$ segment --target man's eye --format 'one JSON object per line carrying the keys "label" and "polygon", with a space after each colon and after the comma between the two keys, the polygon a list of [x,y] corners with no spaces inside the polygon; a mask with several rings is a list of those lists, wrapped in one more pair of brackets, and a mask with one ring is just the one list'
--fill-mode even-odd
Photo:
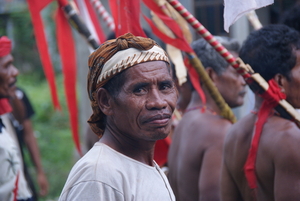
{"label": "man's eye", "polygon": [[162,84],[160,88],[162,90],[167,90],[171,88],[172,88],[172,84]]}
{"label": "man's eye", "polygon": [[134,89],[134,93],[142,93],[146,91],[145,88],[141,87]]}

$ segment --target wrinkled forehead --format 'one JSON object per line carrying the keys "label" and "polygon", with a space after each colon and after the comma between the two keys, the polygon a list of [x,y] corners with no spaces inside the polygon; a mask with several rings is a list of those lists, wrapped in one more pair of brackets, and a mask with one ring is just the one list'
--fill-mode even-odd
{"label": "wrinkled forehead", "polygon": [[156,77],[172,77],[170,65],[164,61],[149,61],[151,62],[146,62],[135,65],[130,68],[126,70],[126,75],[130,76],[131,75],[136,75],[142,78],[142,79]]}

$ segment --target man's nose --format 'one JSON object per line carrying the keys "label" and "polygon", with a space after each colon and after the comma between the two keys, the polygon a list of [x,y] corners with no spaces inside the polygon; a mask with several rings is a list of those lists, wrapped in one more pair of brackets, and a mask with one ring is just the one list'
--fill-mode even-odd
{"label": "man's nose", "polygon": [[242,86],[246,86],[246,83],[244,78],[240,75],[239,74],[239,78],[238,78]]}
{"label": "man's nose", "polygon": [[12,64],[11,70],[11,74],[14,78],[15,77],[19,74],[19,70],[13,65]]}
{"label": "man's nose", "polygon": [[147,100],[146,103],[146,107],[148,110],[152,110],[163,109],[167,107],[167,102],[164,95],[157,89],[153,89],[149,95]]}

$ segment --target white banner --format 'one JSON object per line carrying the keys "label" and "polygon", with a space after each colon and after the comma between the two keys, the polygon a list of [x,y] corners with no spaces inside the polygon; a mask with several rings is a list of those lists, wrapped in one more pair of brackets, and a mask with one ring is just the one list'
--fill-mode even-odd
{"label": "white banner", "polygon": [[243,15],[253,10],[259,9],[259,8],[267,6],[274,3],[274,0],[224,0],[224,30],[228,32],[229,32],[229,27],[235,22]]}

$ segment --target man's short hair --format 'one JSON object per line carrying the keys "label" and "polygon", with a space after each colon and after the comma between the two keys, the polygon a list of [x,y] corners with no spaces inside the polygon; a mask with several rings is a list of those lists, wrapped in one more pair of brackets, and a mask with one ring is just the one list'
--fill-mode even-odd
{"label": "man's short hair", "polygon": [[[201,61],[203,65],[205,68],[210,67],[219,75],[224,71],[227,69],[228,65],[227,61],[209,44],[202,38],[200,38],[192,43],[191,45],[193,49]],[[239,53],[238,52],[240,48],[239,42],[235,39],[223,36],[215,36],[215,37],[227,50]]]}
{"label": "man's short hair", "polygon": [[291,28],[285,25],[281,25],[268,25],[257,31],[252,32],[248,37],[242,46],[239,55],[244,62],[252,67],[254,71],[258,73],[267,81],[273,78],[277,73],[284,75],[288,79],[290,79],[290,72],[296,63],[296,59],[295,50],[298,50],[300,47],[300,36],[298,32]]}

